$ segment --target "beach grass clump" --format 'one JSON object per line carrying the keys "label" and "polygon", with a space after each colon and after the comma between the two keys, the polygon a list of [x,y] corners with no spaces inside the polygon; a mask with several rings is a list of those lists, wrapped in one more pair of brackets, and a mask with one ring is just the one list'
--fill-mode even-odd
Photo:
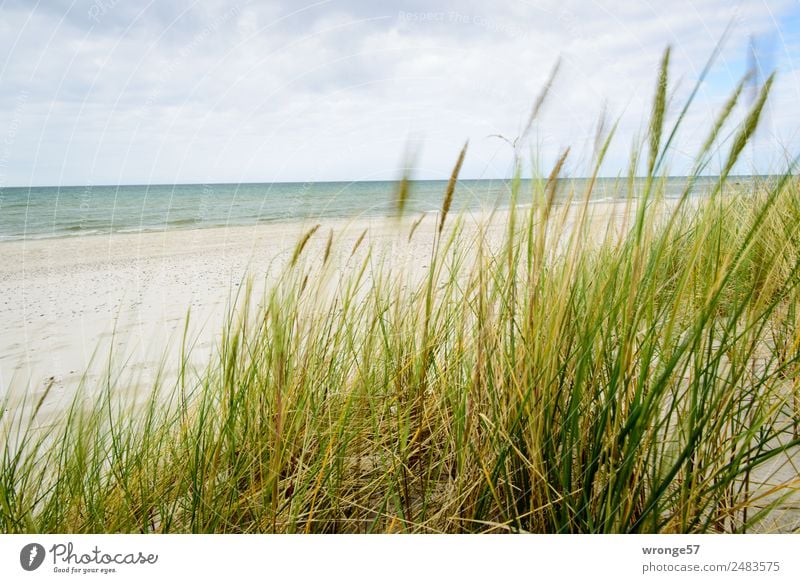
{"label": "beach grass clump", "polygon": [[[666,198],[662,169],[685,110],[667,133],[668,51],[661,62],[647,144],[646,187],[634,195],[635,162],[613,205],[592,204],[592,179],[586,192],[561,192],[569,150],[529,190],[512,180],[511,208],[485,216],[473,227],[461,215],[447,218],[467,146],[461,151],[436,222],[427,232],[417,220],[391,240],[391,253],[361,234],[354,246],[329,236],[323,257],[312,253],[308,244],[318,227],[304,233],[281,277],[257,297],[249,286],[233,308],[215,357],[202,372],[182,371],[177,382],[161,380],[143,404],[131,405],[118,395],[120,380],[109,379],[98,400],[76,400],[61,421],[42,427],[36,403],[0,414],[5,444],[0,462],[0,527],[5,532],[195,532],[250,533],[419,532],[654,533],[775,531],[799,529],[800,324],[797,315],[800,298],[800,193],[793,172],[736,186],[728,176],[754,131],[771,84],[769,80],[734,136],[719,180],[709,192],[696,193],[696,182],[732,113],[730,101],[712,128],[680,199]],[[407,267],[396,256],[423,237],[431,237],[426,267]],[[596,178],[614,129],[599,142],[591,173]],[[403,183],[404,198],[414,182]]]}

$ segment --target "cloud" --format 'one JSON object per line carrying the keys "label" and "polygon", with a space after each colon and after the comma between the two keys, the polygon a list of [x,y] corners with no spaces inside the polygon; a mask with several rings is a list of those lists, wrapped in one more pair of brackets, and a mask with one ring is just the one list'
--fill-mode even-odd
{"label": "cloud", "polygon": [[469,137],[472,145],[462,174],[473,177],[507,176],[511,161],[509,148],[489,134],[517,135],[553,63],[561,55],[563,66],[531,141],[544,166],[567,144],[575,148],[569,172],[586,173],[596,119],[604,109],[621,124],[604,171],[613,174],[626,168],[631,141],[643,133],[654,88],[657,64],[665,45],[673,45],[674,116],[729,22],[733,24],[727,44],[690,114],[670,168],[682,173],[731,88],[746,70],[749,35],[769,40],[772,61],[780,72],[765,128],[745,164],[770,171],[798,142],[799,116],[794,105],[800,95],[800,34],[792,3],[718,0],[673,3],[557,1],[536,2],[418,1],[378,3],[362,0],[198,2],[143,3],[97,1],[5,2],[0,27],[0,130],[0,185],[172,182],[375,179],[396,177],[408,139],[422,140],[417,177],[446,177],[462,142]]}

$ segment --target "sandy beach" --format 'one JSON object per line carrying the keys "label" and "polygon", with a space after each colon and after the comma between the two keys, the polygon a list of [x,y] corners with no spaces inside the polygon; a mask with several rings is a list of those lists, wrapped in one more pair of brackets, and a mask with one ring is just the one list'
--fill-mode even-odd
{"label": "sandy beach", "polygon": [[[0,394],[18,397],[27,392],[34,397],[53,384],[44,409],[57,409],[68,404],[82,378],[90,391],[101,389],[113,349],[113,371],[123,371],[128,381],[147,388],[163,364],[162,375],[174,373],[180,360],[179,348],[190,309],[188,332],[192,363],[201,366],[208,362],[225,321],[226,307],[248,277],[252,277],[256,294],[286,265],[302,235],[318,223],[291,222],[252,227],[215,228],[149,233],[32,240],[0,244],[0,318]],[[327,220],[315,233],[304,252],[310,256],[321,253],[332,230],[338,251],[350,250],[366,230],[363,247],[382,241],[403,241],[411,220],[399,224],[392,219]],[[412,245],[404,245],[405,257],[423,268],[435,222],[433,216],[420,224]]]}
{"label": "sandy beach", "polygon": [[[0,244],[0,372],[0,395],[18,397],[27,392],[34,397],[53,383],[44,410],[56,410],[69,403],[82,378],[88,390],[100,389],[109,370],[109,355],[113,354],[113,371],[124,374],[127,384],[150,385],[160,368],[168,376],[176,371],[180,360],[179,348],[189,312],[188,338],[193,346],[190,362],[201,367],[209,361],[225,320],[226,307],[241,285],[252,276],[256,295],[285,265],[302,235],[319,223],[306,221],[268,224],[262,226],[218,228],[8,242]],[[419,223],[409,244],[407,235],[418,216],[405,217],[399,224],[395,218],[325,220],[309,241],[305,254],[310,257],[322,254],[331,230],[334,234],[334,257],[344,269],[351,249],[366,230],[363,245],[390,251],[395,267],[425,270],[438,215],[430,213]],[[601,203],[590,206],[599,226],[624,209],[623,204]],[[488,239],[498,241],[507,217],[504,210],[492,218]],[[467,231],[488,218],[486,214],[465,215]]]}
{"label": "sandy beach", "polygon": [[[125,369],[143,383],[150,381],[166,355],[166,372],[177,365],[176,354],[165,352],[171,340],[183,336],[187,313],[191,309],[189,337],[195,339],[194,360],[208,358],[223,322],[229,298],[250,274],[267,276],[278,271],[288,258],[301,234],[313,225],[298,222],[255,227],[222,228],[11,242],[0,245],[0,320],[3,324],[0,336],[0,383],[3,395],[30,387],[34,394],[54,383],[48,402],[51,407],[70,398],[85,372],[87,387],[98,386],[107,369],[109,352],[113,347],[115,363],[125,362]],[[346,234],[369,226],[368,222],[336,223],[325,226]],[[318,245],[319,236],[309,244]]]}

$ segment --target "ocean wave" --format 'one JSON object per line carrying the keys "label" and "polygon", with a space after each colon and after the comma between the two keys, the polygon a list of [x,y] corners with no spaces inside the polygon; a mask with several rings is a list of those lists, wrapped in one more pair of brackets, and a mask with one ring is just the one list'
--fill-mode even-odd
{"label": "ocean wave", "polygon": [[166,224],[168,226],[178,226],[199,224],[203,222],[202,220],[193,217],[184,218],[174,219],[168,220]]}
{"label": "ocean wave", "polygon": [[95,230],[82,230],[84,231],[63,232],[65,231],[55,232],[51,231],[45,232],[30,233],[6,235],[0,235],[0,242],[11,242],[20,241],[71,238],[93,235],[109,234],[109,231]]}

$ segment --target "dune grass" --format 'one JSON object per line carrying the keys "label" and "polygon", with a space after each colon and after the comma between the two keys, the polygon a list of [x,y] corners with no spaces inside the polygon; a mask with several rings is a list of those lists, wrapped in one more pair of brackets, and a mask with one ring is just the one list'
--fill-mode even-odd
{"label": "dune grass", "polygon": [[[362,237],[346,250],[328,233],[324,254],[310,254],[307,245],[319,226],[302,236],[282,276],[258,298],[247,288],[232,310],[216,357],[200,375],[184,370],[175,382],[157,381],[146,403],[132,406],[119,396],[119,380],[110,377],[99,401],[76,400],[61,422],[43,428],[36,424],[42,401],[0,413],[5,443],[0,464],[0,526],[3,532],[218,532],[273,533],[366,532],[532,532],[546,533],[677,532],[742,532],[798,528],[798,491],[800,332],[797,313],[800,296],[800,193],[792,173],[734,188],[727,176],[756,128],[772,80],[733,133],[719,182],[711,192],[696,193],[695,180],[719,149],[718,139],[741,93],[741,84],[712,127],[681,200],[665,201],[663,172],[671,141],[687,108],[671,128],[666,126],[668,51],[661,63],[647,143],[645,183],[621,180],[616,219],[597,221],[591,183],[585,192],[558,192],[565,184],[557,180],[570,151],[565,151],[547,178],[535,179],[529,191],[513,180],[511,208],[470,227],[463,216],[447,216],[466,148],[460,153],[435,227],[428,232],[399,220],[393,246],[432,236],[430,261],[424,272],[398,268],[391,256]],[[614,131],[598,140],[595,177]],[[402,181],[404,195],[414,182]]]}

